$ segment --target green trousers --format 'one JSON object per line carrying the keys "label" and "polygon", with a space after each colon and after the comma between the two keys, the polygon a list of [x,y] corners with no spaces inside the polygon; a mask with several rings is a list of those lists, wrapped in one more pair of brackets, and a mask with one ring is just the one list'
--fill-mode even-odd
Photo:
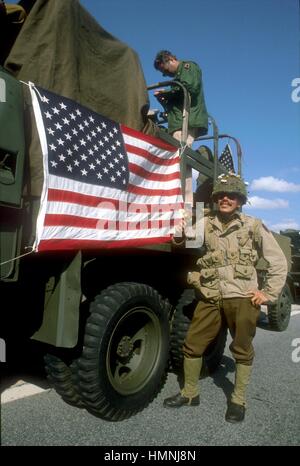
{"label": "green trousers", "polygon": [[223,319],[228,327],[232,338],[232,343],[229,347],[236,362],[246,365],[252,365],[254,354],[252,342],[256,332],[256,326],[260,308],[252,305],[250,298],[229,298],[216,303],[201,300],[196,307],[193,317],[184,342],[183,349],[184,356],[191,358],[197,358],[201,357],[208,346],[216,337],[220,330]]}

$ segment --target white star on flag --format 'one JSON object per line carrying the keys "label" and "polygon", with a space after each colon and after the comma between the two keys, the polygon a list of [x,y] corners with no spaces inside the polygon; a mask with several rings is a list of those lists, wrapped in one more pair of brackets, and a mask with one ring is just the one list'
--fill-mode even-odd
{"label": "white star on flag", "polygon": [[43,154],[44,170],[44,182],[40,212],[37,221],[37,235],[35,245],[36,250],[52,250],[125,247],[129,247],[170,241],[177,225],[181,223],[183,203],[181,188],[178,149],[163,141],[144,134],[115,122],[84,107],[71,100],[35,86],[31,84],[31,92],[35,117]]}

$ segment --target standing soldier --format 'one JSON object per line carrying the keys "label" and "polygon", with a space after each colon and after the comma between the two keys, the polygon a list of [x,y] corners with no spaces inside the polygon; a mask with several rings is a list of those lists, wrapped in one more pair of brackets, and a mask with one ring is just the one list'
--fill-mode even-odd
{"label": "standing soldier", "polygon": [[[232,338],[230,348],[236,363],[235,385],[225,417],[226,421],[234,423],[243,421],[245,416],[246,396],[246,388],[249,382],[254,355],[252,341],[256,332],[256,325],[260,310],[260,305],[276,300],[285,283],[287,272],[287,263],[284,255],[272,234],[258,219],[242,214],[239,209],[247,200],[247,189],[242,179],[238,175],[231,174],[219,176],[211,197],[217,206],[217,211],[204,218],[204,241],[206,252],[197,262],[201,272],[189,272],[188,283],[194,285],[202,297],[196,308],[183,345],[184,365],[184,386],[180,393],[164,400],[164,407],[176,408],[186,405],[194,406],[199,405],[199,390],[198,385],[204,351],[219,333],[223,318],[228,327]],[[269,263],[263,289],[259,290],[255,265],[261,256]]]}
{"label": "standing soldier", "polygon": [[[187,145],[191,146],[195,138],[207,133],[208,127],[208,116],[205,103],[202,81],[202,74],[201,70],[197,64],[191,61],[180,61],[169,51],[163,50],[157,53],[154,63],[154,68],[162,72],[164,76],[169,76],[180,82],[187,90],[191,99],[190,112],[188,124],[188,134]],[[172,87],[169,91],[161,90],[154,92],[156,97],[166,110],[168,119],[168,132],[176,139],[181,142],[183,118],[183,93],[179,86]]]}

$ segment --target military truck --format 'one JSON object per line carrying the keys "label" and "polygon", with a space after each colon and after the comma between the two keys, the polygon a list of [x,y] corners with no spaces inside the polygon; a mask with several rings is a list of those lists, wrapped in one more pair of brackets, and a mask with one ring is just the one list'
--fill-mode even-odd
{"label": "military truck", "polygon": [[280,231],[280,235],[290,238],[291,242],[291,266],[290,275],[292,283],[291,289],[293,302],[298,303],[300,302],[300,231],[293,229],[285,229],[287,230]]}
{"label": "military truck", "polygon": [[[24,0],[14,7],[11,18],[8,9],[1,13],[1,19],[0,124],[0,226],[1,296],[6,305],[1,314],[1,337],[7,341],[11,338],[33,339],[42,345],[49,380],[67,403],[86,409],[91,413],[106,420],[121,421],[146,408],[162,389],[169,370],[179,373],[181,366],[181,346],[196,298],[194,291],[186,286],[186,276],[200,253],[198,248],[175,248],[171,242],[148,247],[99,250],[32,252],[42,184],[42,158],[27,85],[28,81],[74,100],[112,119],[138,130],[150,133],[180,148],[180,144],[168,135],[165,130],[147,117],[148,105],[147,89],[137,55],[128,47],[103,30],[76,1]],[[181,154],[181,172],[183,191],[193,169],[200,174],[192,201],[202,202],[208,207],[214,179],[225,170],[219,160],[219,143],[225,138],[234,144],[239,174],[241,172],[242,152],[238,141],[231,136],[219,134],[217,125],[211,116],[212,134],[198,139],[199,149],[184,148]],[[203,375],[216,369],[221,361],[228,331],[224,327],[217,338],[206,351]],[[291,306],[284,294],[284,305],[273,306],[274,324],[279,329],[283,318],[286,325]],[[183,88],[185,115],[182,135],[185,139],[189,105],[189,93]],[[168,82],[148,86],[148,90],[174,83]],[[56,40],[63,28],[65,41]],[[289,240],[285,238],[287,252]]]}

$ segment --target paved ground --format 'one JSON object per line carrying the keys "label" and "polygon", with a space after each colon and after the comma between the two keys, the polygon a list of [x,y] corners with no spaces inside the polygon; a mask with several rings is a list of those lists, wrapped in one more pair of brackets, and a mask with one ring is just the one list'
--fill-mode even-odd
{"label": "paved ground", "polygon": [[[201,405],[196,408],[184,408],[175,411],[162,409],[162,400],[177,391],[176,377],[171,373],[161,394],[141,413],[125,421],[115,423],[103,421],[82,410],[69,406],[61,400],[54,390],[49,390],[47,383],[40,373],[23,374],[17,385],[2,394],[1,430],[2,436],[2,445],[88,445],[125,446],[188,446],[247,445],[300,445],[300,306],[293,307],[293,313],[288,330],[278,333],[259,328],[255,339],[256,359],[248,397],[249,405],[245,422],[240,425],[227,424],[224,420],[226,398],[232,389],[235,369],[227,346],[221,366],[213,378],[207,378],[201,381]],[[34,387],[46,390],[30,396],[22,390],[29,390],[27,382],[34,382]],[[16,382],[12,374],[3,381],[2,388]],[[12,390],[19,390],[12,402]]]}

